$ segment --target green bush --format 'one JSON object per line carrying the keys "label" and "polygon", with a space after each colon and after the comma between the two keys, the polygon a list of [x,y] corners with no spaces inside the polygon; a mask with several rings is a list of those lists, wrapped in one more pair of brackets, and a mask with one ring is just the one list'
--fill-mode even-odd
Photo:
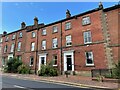
{"label": "green bush", "polygon": [[18,69],[18,73],[21,74],[30,74],[30,68],[26,65],[23,64],[19,66]]}
{"label": "green bush", "polygon": [[4,72],[13,73],[17,73],[17,68],[23,63],[21,61],[14,57],[10,59],[9,59],[6,64],[6,66],[4,66]]}
{"label": "green bush", "polygon": [[53,61],[52,61],[46,65],[41,65],[41,69],[38,71],[38,75],[41,76],[58,76],[58,72],[57,68],[54,68],[53,65]]}
{"label": "green bush", "polygon": [[113,70],[113,77],[119,79],[120,79],[120,61],[119,59],[118,64],[115,64],[115,68]]}

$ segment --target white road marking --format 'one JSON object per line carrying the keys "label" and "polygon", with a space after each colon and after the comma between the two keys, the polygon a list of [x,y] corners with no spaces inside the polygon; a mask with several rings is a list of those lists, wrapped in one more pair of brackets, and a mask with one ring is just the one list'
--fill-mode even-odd
{"label": "white road marking", "polygon": [[16,85],[14,85],[14,87],[19,88],[26,88],[21,86]]}

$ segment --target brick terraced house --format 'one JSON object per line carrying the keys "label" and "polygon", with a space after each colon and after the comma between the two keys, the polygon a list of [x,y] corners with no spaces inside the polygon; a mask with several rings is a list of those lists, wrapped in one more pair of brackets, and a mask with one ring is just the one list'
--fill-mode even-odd
{"label": "brick terraced house", "polygon": [[109,69],[113,67],[114,67],[115,62],[116,64],[120,58],[118,52],[120,48],[120,30],[119,32],[120,26],[120,6],[119,4],[108,8],[103,8],[103,7],[102,3],[100,3],[98,8],[93,9],[74,16],[71,16],[71,14],[69,10],[66,11],[66,18],[62,20],[58,21],[45,25],[43,24],[45,23],[38,24],[38,19],[36,16],[34,19],[34,25],[28,26],[26,26],[25,22],[21,22],[21,28],[18,30],[7,34],[7,32],[3,32],[2,36],[0,40],[0,49],[2,53],[2,57],[1,61],[2,65],[5,65],[6,61],[10,58],[14,57],[18,57],[23,62],[31,67],[31,69],[35,71],[40,70],[41,66],[41,64],[46,64],[52,60],[54,60],[55,61],[53,66],[57,68],[63,73],[66,71],[71,71],[71,73],[76,72],[74,73],[84,74],[84,73],[89,75],[91,70],[94,69]]}

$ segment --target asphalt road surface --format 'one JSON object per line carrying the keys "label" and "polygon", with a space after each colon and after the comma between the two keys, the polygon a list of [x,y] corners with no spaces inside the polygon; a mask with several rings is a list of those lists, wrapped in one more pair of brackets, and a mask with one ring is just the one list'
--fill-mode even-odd
{"label": "asphalt road surface", "polygon": [[21,79],[12,78],[10,77],[2,76],[2,81],[0,83],[2,82],[2,90],[45,90],[43,89],[48,90],[68,90],[66,89],[71,90],[93,90],[91,89],[79,87],[76,87],[68,85],[63,84],[51,83],[40,81],[25,80]]}

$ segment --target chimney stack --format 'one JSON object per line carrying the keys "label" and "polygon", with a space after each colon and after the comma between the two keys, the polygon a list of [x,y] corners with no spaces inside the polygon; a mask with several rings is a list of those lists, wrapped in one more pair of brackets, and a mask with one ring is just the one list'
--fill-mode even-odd
{"label": "chimney stack", "polygon": [[22,22],[21,25],[21,29],[25,28],[26,26],[25,22]]}
{"label": "chimney stack", "polygon": [[66,18],[70,18],[71,16],[70,12],[67,8],[66,14]]}
{"label": "chimney stack", "polygon": [[103,7],[102,2],[99,2],[99,9],[103,9]]}
{"label": "chimney stack", "polygon": [[6,35],[8,33],[5,31],[4,30],[3,35]]}
{"label": "chimney stack", "polygon": [[37,26],[38,26],[38,18],[36,16],[34,19],[34,25]]}

